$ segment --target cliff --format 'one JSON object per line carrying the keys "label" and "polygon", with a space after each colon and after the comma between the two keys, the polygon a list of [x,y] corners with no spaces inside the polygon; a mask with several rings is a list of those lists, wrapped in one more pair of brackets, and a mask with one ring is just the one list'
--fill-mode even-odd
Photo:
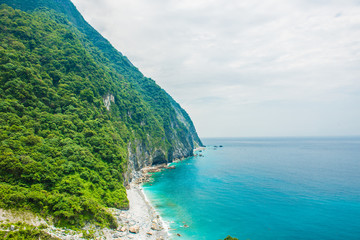
{"label": "cliff", "polygon": [[129,152],[130,158],[129,166],[134,170],[138,170],[146,164],[155,164],[173,161],[175,159],[180,159],[192,155],[192,149],[202,145],[201,141],[197,135],[195,128],[189,116],[174,99],[162,89],[151,79],[147,78],[124,56],[117,50],[91,26],[87,23],[70,0],[30,0],[26,1],[18,0],[0,0],[0,3],[4,3],[12,7],[26,11],[31,11],[38,10],[43,7],[51,9],[59,13],[64,15],[67,19],[77,30],[83,34],[82,42],[85,48],[89,49],[89,44],[94,46],[100,51],[90,52],[95,58],[99,58],[99,55],[103,55],[101,61],[105,64],[111,67],[136,89],[137,93],[150,107],[152,111],[156,113],[160,123],[165,131],[165,138],[168,143],[166,147],[160,148],[157,146],[152,147],[148,139],[144,140],[137,139],[130,143]]}
{"label": "cliff", "polygon": [[166,163],[192,155],[194,148],[202,145],[190,117],[168,94],[151,79],[147,78],[124,56],[87,23],[69,0],[0,0],[0,4],[4,3],[18,10],[3,5],[0,14],[0,94],[1,100],[0,117],[0,207],[9,207],[29,209],[44,215],[50,214],[54,216],[58,224],[82,225],[86,221],[93,221],[110,226],[114,223],[105,211],[107,207],[127,208],[127,203],[124,187],[142,167],[157,164]]}

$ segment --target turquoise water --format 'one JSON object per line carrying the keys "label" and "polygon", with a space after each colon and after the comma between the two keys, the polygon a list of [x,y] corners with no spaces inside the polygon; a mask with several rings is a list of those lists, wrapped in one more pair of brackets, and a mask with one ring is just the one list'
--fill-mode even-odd
{"label": "turquoise water", "polygon": [[[224,239],[228,235],[244,240],[305,239],[342,239],[351,240],[360,239],[360,138],[350,137],[346,138],[274,138],[204,139],[204,144],[208,146],[202,153],[203,157],[193,157],[179,163],[175,163],[176,169],[170,170],[155,174],[152,183],[144,185],[144,191],[164,220],[170,224],[173,239]],[[223,145],[222,149],[214,146]],[[183,227],[186,223],[190,227]],[[180,238],[175,234],[182,234]]]}

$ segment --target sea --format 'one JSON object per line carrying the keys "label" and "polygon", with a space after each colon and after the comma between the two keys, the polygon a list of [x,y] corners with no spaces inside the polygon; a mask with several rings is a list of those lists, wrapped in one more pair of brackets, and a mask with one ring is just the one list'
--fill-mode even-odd
{"label": "sea", "polygon": [[171,239],[196,240],[214,240],[223,239],[229,235],[240,240],[303,240],[307,239],[336,240],[360,240],[360,137],[314,137],[282,138],[222,138],[202,139],[207,149],[197,152],[195,156],[180,162],[170,164],[176,167],[153,175],[150,182],[143,186],[145,194],[170,229]]}

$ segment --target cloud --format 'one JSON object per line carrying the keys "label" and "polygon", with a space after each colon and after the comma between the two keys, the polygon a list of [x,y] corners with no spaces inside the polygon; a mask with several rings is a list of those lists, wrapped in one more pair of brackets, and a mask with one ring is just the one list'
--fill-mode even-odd
{"label": "cloud", "polygon": [[[360,6],[358,1],[313,1],[307,0],[288,1],[282,0],[254,1],[186,0],[182,1],[168,0],[105,0],[100,2],[93,0],[72,0],[86,19],[118,49],[125,55],[147,76],[152,78],[184,106],[194,120],[201,136],[288,135],[333,135],[360,134],[360,128],[351,117],[359,116],[360,70]],[[342,116],[343,125],[352,127],[340,129],[335,116]],[[309,116],[314,113],[321,122],[310,117],[305,122],[303,114]],[[274,118],[266,115],[270,103]],[[214,132],[214,125],[220,130]]]}

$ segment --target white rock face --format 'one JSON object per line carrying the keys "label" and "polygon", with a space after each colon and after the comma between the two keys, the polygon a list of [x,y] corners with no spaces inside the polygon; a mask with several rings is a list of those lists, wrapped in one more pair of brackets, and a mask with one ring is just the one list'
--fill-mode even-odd
{"label": "white rock face", "polygon": [[110,109],[111,102],[115,103],[115,100],[113,95],[112,94],[108,94],[104,96],[103,99],[104,104],[107,110],[109,111]]}

